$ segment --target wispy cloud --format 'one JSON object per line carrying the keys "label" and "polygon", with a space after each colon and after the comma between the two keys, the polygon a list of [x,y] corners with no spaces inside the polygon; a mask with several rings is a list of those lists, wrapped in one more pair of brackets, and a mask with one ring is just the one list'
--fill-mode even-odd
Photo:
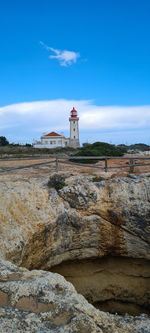
{"label": "wispy cloud", "polygon": [[[71,108],[75,106],[79,112],[81,140],[84,141],[88,139],[91,141],[97,140],[104,141],[113,140],[118,142],[129,141],[129,131],[130,133],[130,142],[142,140],[144,142],[150,142],[149,132],[150,126],[150,105],[144,106],[101,106],[97,105],[91,101],[85,100],[74,100],[59,99],[55,100],[51,100],[28,102],[8,105],[6,106],[0,107],[0,135],[6,135],[10,140],[23,142],[32,141],[33,138],[38,139],[43,132],[52,131],[52,130],[60,132],[63,131],[69,136],[69,123],[68,119]],[[134,135],[134,140],[131,139]]]}
{"label": "wispy cloud", "polygon": [[51,53],[49,56],[49,59],[55,59],[59,62],[60,66],[64,66],[66,67],[71,65],[77,62],[78,58],[80,57],[80,53],[78,52],[68,50],[64,50],[56,49],[52,47],[47,46],[46,44],[41,41],[40,40],[40,45],[44,47],[47,51]]}

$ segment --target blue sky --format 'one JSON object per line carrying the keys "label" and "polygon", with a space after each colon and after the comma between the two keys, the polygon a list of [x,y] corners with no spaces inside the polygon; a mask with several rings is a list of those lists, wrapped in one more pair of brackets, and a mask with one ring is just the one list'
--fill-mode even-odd
{"label": "blue sky", "polygon": [[70,109],[73,105],[78,108],[80,119],[80,136],[82,142],[105,141],[116,143],[146,142],[150,144],[150,37],[150,0],[78,0],[74,1],[62,0],[44,0],[32,1],[6,0],[1,3],[0,18],[0,32],[1,36],[0,55],[0,135],[6,135],[11,141],[20,142],[31,142],[33,138],[38,139],[43,132],[54,130],[62,131],[68,136],[69,128],[68,118]]}

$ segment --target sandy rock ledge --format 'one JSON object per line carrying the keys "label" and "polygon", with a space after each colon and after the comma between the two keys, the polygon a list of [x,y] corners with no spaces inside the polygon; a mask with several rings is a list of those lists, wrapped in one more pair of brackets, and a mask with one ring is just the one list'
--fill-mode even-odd
{"label": "sandy rock ledge", "polygon": [[14,265],[5,261],[0,261],[0,324],[1,332],[6,333],[6,332],[17,333],[31,332],[46,333],[50,332],[57,333],[129,333],[149,333],[150,324],[150,320],[145,314],[135,318],[128,316],[123,317],[116,315],[112,315],[97,310],[85,300],[85,298],[77,293],[71,283],[68,282],[60,275],[37,270],[29,271],[23,268],[18,268]]}

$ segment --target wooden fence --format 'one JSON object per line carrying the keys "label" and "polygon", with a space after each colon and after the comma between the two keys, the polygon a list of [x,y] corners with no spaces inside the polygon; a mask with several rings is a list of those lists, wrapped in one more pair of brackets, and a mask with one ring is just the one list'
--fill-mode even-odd
{"label": "wooden fence", "polygon": [[[5,172],[9,172],[22,169],[31,168],[37,168],[46,165],[48,166],[53,165],[54,169],[55,173],[56,172],[60,171],[60,167],[62,164],[67,165],[74,167],[77,167],[97,169],[107,172],[112,170],[113,169],[128,169],[129,174],[130,173],[134,173],[136,167],[146,167],[150,166],[150,157],[138,157],[140,156],[132,157],[120,157],[98,156],[76,156],[64,157],[56,155],[54,156],[49,156],[50,160],[45,161],[32,164],[22,165],[23,166],[5,167],[1,166],[0,169],[0,173]],[[99,164],[83,163],[80,162],[81,158],[83,160],[93,160],[98,162],[100,161],[103,163]],[[25,159],[21,158],[23,159],[12,159],[13,161],[15,160],[20,161]],[[115,161],[119,163],[114,165],[114,161]],[[2,161],[9,161],[9,159],[6,159]],[[147,171],[150,172],[150,167]],[[29,160],[35,160],[31,158],[30,158]]]}
{"label": "wooden fence", "polygon": [[[129,173],[134,173],[135,169],[135,167],[145,167],[150,166],[150,157],[114,157],[102,156],[104,157],[96,156],[82,156],[78,157],[76,156],[72,156],[69,158],[64,158],[56,156],[55,163],[57,173],[59,170],[59,164],[63,164],[75,166],[90,167],[98,169],[102,169],[103,171],[107,172],[112,169],[120,169],[127,168],[129,169]],[[78,162],[78,160],[94,160],[101,161],[103,162],[103,166],[93,164],[83,163]],[[117,165],[113,166],[110,162],[115,160],[127,162],[123,165]],[[75,161],[77,162],[73,162],[73,160]],[[145,162],[146,160],[146,163],[142,163]]]}

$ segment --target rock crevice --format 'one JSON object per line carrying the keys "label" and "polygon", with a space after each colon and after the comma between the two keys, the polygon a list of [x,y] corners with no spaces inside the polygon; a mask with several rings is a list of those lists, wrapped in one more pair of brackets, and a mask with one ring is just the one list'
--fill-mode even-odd
{"label": "rock crevice", "polygon": [[[95,183],[92,176],[73,176],[66,174],[65,179],[65,186],[59,190],[47,186],[47,182],[40,178],[28,180],[24,179],[5,179],[1,180],[0,195],[0,235],[1,259],[10,261],[23,268],[1,262],[0,289],[0,315],[3,331],[5,333],[6,322],[2,318],[7,318],[7,324],[10,320],[11,316],[15,316],[14,327],[11,331],[17,333],[17,325],[21,325],[19,321],[21,317],[24,326],[30,321],[30,330],[36,331],[36,325],[40,325],[40,329],[46,332],[62,332],[62,326],[65,333],[74,332],[98,332],[117,333],[132,332],[147,333],[146,328],[142,327],[135,329],[132,320],[121,319],[122,317],[105,314],[97,310],[82,297],[77,294],[72,285],[54,272],[62,275],[75,286],[78,292],[85,296],[88,301],[103,310],[121,313],[127,312],[136,315],[142,312],[148,313],[148,309],[150,296],[149,291],[150,270],[149,266],[150,252],[150,179],[149,175],[143,175],[133,178],[125,177],[104,179]],[[147,325],[147,317],[140,318],[141,325]],[[49,271],[34,271],[30,272],[26,269],[40,269]],[[34,318],[30,318],[30,313],[34,313]],[[136,323],[136,316],[133,322]]]}

